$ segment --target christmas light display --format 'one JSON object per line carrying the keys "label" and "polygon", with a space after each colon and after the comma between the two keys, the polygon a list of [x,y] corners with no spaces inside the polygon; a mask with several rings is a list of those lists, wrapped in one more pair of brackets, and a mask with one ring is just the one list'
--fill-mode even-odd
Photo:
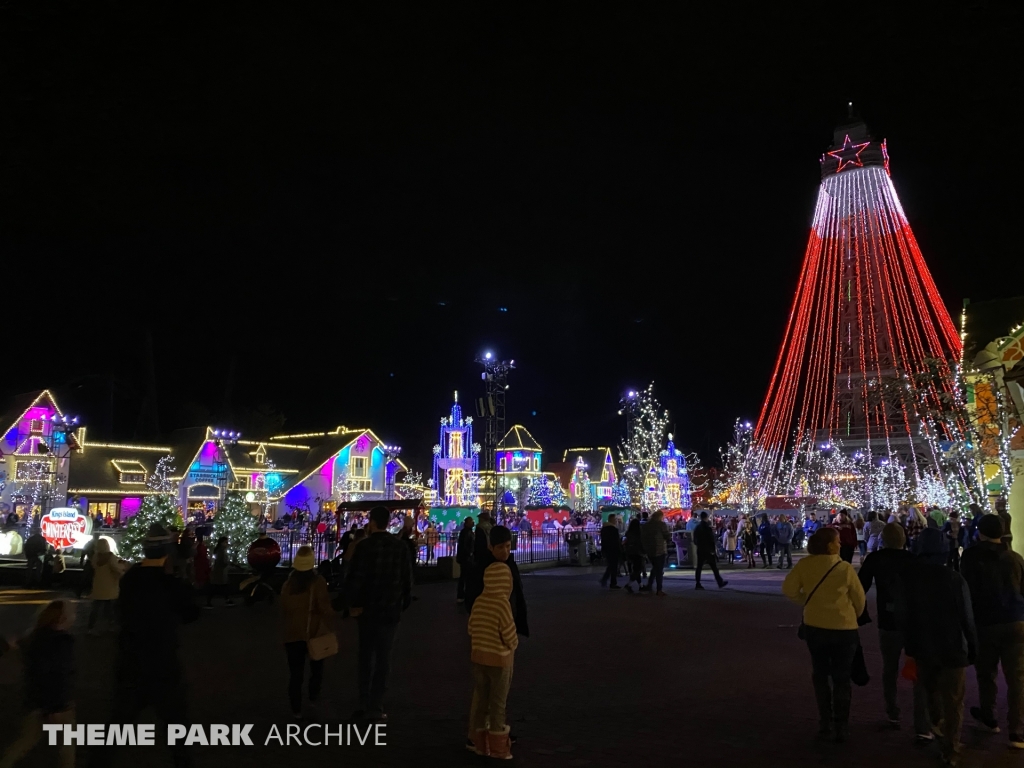
{"label": "christmas light display", "polygon": [[229,492],[214,519],[213,532],[214,543],[222,536],[228,536],[229,561],[238,567],[246,567],[249,547],[258,537],[258,518],[251,513],[248,504],[240,492]]}
{"label": "christmas light display", "polygon": [[760,468],[763,463],[760,450],[753,440],[753,424],[738,419],[735,423],[733,438],[721,451],[722,469],[715,481],[712,490],[712,498],[714,502],[745,512],[763,508],[767,491],[765,477]]}
{"label": "christmas light display", "polygon": [[918,387],[916,402],[891,395],[934,364],[945,375],[960,358],[961,341],[935,286],[889,176],[887,146],[872,139],[863,123],[858,121],[836,130],[834,147],[822,157],[822,181],[803,267],[775,366],[754,435],[763,483],[787,491],[794,486],[802,450],[840,440],[848,450],[862,450],[867,459],[903,455],[916,476],[920,476],[919,455],[937,461],[925,432],[930,429],[947,430],[961,427],[957,422],[922,423],[921,408],[938,407],[953,394],[948,375],[935,378],[930,387]]}
{"label": "christmas light display", "polygon": [[588,467],[581,456],[577,460],[570,483],[570,497],[572,498],[574,510],[579,513],[588,513],[595,510],[595,499],[591,482],[588,471]]}
{"label": "christmas light display", "polygon": [[437,491],[439,501],[448,507],[476,504],[480,447],[472,441],[472,417],[463,418],[456,392],[450,416],[441,418],[440,441],[434,447],[433,486]]}
{"label": "christmas light display", "polygon": [[657,498],[648,492],[652,473],[656,483],[656,474],[668,424],[668,411],[664,410],[653,394],[653,381],[642,391],[630,391],[620,402],[620,414],[627,415],[627,434],[620,446],[620,459],[633,504],[648,509],[657,508]]}
{"label": "christmas light display", "polygon": [[660,498],[661,506],[666,509],[691,509],[691,503],[690,480],[687,465],[687,457],[674,446],[673,437],[670,433],[666,449],[660,453],[660,460],[658,473]]}

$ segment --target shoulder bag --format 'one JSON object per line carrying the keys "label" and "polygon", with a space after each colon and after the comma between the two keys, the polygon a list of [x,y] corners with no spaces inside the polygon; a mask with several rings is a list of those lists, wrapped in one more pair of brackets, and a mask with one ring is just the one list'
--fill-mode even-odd
{"label": "shoulder bag", "polygon": [[336,633],[332,631],[314,637],[310,637],[312,615],[314,600],[314,586],[310,585],[310,596],[309,611],[307,617],[307,650],[311,660],[318,661],[337,654],[339,650]]}
{"label": "shoulder bag", "polygon": [[[839,564],[843,560],[839,560],[833,565],[819,581],[806,599],[803,607],[806,608],[806,606],[810,601],[814,594],[824,581]],[[801,622],[798,629],[798,638],[802,640],[806,640],[806,626],[801,617]]]}

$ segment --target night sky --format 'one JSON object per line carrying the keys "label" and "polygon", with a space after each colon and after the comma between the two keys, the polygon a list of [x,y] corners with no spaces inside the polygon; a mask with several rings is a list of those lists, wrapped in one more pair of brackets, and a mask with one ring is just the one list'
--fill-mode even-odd
{"label": "night sky", "polygon": [[747,3],[648,7],[580,4],[529,10],[496,4],[270,3],[83,3],[13,0],[0,5],[0,226],[6,350],[0,387],[5,396],[50,386],[67,409],[81,411],[92,436],[148,438],[200,422],[252,430],[297,432],[345,424],[371,427],[424,473],[454,389],[467,400],[481,392],[475,356],[486,348],[514,361],[508,419],[527,425],[553,460],[569,445],[614,443],[625,427],[616,407],[622,391],[654,381],[683,447],[713,459],[736,417],[757,417],[796,282],[819,182],[819,159],[851,99],[877,138],[887,137],[896,188],[947,305],[1024,293],[1017,158],[1021,127],[1020,7],[1013,4],[900,3],[897,13],[876,6]]}

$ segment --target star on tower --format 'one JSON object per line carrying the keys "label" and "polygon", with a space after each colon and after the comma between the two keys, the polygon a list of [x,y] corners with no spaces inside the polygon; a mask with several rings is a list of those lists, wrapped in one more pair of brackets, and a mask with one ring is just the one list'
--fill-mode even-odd
{"label": "star on tower", "polygon": [[870,141],[859,144],[852,144],[848,133],[845,137],[842,149],[827,152],[828,155],[835,158],[839,163],[835,173],[839,173],[849,166],[854,166],[863,167],[860,157],[861,152],[870,145]]}

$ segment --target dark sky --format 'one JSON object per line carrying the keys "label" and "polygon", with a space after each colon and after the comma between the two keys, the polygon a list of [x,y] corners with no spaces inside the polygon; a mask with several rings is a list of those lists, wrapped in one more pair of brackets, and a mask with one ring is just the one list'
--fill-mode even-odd
{"label": "dark sky", "polygon": [[[425,472],[438,425],[456,388],[468,399],[481,385],[473,357],[485,347],[514,360],[509,419],[527,424],[551,456],[570,444],[615,442],[624,426],[615,412],[621,391],[651,381],[676,424],[679,444],[712,458],[737,416],[756,417],[795,287],[818,185],[818,160],[851,99],[877,136],[888,138],[894,182],[944,299],[955,312],[964,296],[978,300],[1023,292],[1017,145],[1021,128],[1020,6],[1008,3],[900,3],[897,12],[878,5],[750,4],[569,5],[528,10],[515,5],[345,2],[94,3],[11,0],[0,6],[0,217],[7,346],[1,386],[7,395],[48,385],[83,414],[94,435],[143,436],[205,420],[259,428],[258,407],[286,416],[286,431],[368,424]],[[152,337],[159,424],[138,416],[150,384],[146,329]]]}

